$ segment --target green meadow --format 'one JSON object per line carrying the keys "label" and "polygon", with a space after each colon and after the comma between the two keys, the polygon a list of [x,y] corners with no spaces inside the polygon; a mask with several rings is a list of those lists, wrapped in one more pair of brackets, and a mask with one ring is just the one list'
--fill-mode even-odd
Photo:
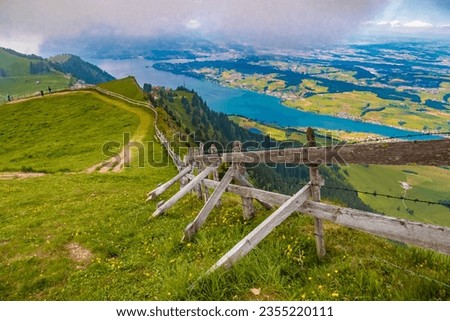
{"label": "green meadow", "polygon": [[[128,105],[120,101],[92,92],[77,92],[71,94],[47,97],[1,106],[0,130],[1,154],[0,163],[3,171],[9,168],[16,170],[29,167],[49,174],[38,178],[0,180],[0,299],[5,300],[450,300],[450,260],[448,256],[400,244],[325,222],[327,256],[320,261],[315,254],[313,219],[296,212],[229,271],[221,270],[207,277],[204,272],[271,213],[255,203],[258,211],[256,218],[249,222],[243,220],[239,197],[225,192],[221,208],[215,209],[193,241],[189,243],[180,243],[184,227],[194,219],[204,202],[190,193],[162,216],[149,219],[159,200],[166,200],[179,189],[175,185],[156,200],[145,203],[146,193],[177,174],[176,168],[171,164],[157,167],[146,162],[140,167],[137,159],[120,173],[84,173],[83,169],[102,160],[101,146],[105,140],[120,139],[125,131],[142,141],[153,140],[153,112]],[[52,152],[52,142],[65,146],[60,153]],[[149,152],[161,153],[161,145],[149,145]],[[72,173],[64,173],[65,167]],[[356,171],[349,174],[356,177]]]}
{"label": "green meadow", "polygon": [[0,171],[31,171],[40,172],[81,171],[107,158],[102,152],[102,145],[110,141],[123,142],[123,132],[131,133],[136,131],[140,123],[140,118],[136,115],[135,108],[125,103],[102,96],[94,92],[79,92],[75,93],[56,94],[46,97],[39,97],[29,100],[0,106],[2,116],[0,124]]}

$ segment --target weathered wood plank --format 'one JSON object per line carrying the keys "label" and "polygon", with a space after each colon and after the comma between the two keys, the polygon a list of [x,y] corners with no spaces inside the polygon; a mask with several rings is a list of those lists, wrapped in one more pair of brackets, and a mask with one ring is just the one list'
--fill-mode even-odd
{"label": "weathered wood plank", "polygon": [[174,177],[170,180],[152,191],[148,193],[148,197],[146,201],[148,201],[154,199],[163,193],[180,179],[191,171],[191,166],[189,165],[185,168]]}
{"label": "weathered wood plank", "polygon": [[450,166],[450,139],[443,139],[441,140],[419,141],[410,141],[360,144],[350,145],[340,145],[329,147],[296,148],[280,150],[254,151],[249,152],[229,153],[224,154],[219,157],[215,155],[207,155],[199,156],[198,160],[201,160],[208,164],[218,160],[225,162],[268,163],[311,164],[383,164],[400,165],[411,164],[437,166]]}
{"label": "weathered wood plank", "polygon": [[[206,203],[210,196],[208,188],[204,185],[203,181],[199,184],[200,192],[201,190],[201,195],[203,198],[205,203]],[[205,169],[205,166],[202,162],[199,166],[200,169],[203,170]],[[203,144],[201,144],[201,151],[203,148]]]}
{"label": "weathered wood plank", "polygon": [[[216,170],[214,171],[213,172],[213,180],[218,182],[219,180],[220,182],[218,171]],[[221,205],[221,199],[219,199],[216,204],[216,207],[220,207]],[[205,183],[205,187],[208,188],[206,185]],[[214,147],[215,149],[215,146]]]}
{"label": "weathered wood plank", "polygon": [[187,241],[191,239],[197,232],[201,227],[207,218],[217,202],[232,180],[233,176],[235,170],[231,167],[230,167],[224,177],[207,201],[197,216],[194,221],[188,224],[184,231],[184,235],[182,241]]}
{"label": "weathered wood plank", "polygon": [[195,188],[194,188],[197,195],[197,197],[199,200],[203,199],[203,190],[201,180],[200,183],[195,186]]}
{"label": "weathered wood plank", "polygon": [[218,268],[223,267],[229,268],[237,261],[248,253],[274,229],[279,225],[303,204],[310,195],[310,186],[309,184],[305,186],[280,207],[257,227],[238,243],[216,263],[209,269],[208,273],[212,272]]}
{"label": "weathered wood plank", "polygon": [[[253,198],[244,196],[241,196],[243,216],[244,220],[250,220],[254,218],[255,214],[255,210],[253,202]],[[240,185],[242,185],[242,182],[245,182],[244,176],[246,171],[245,167],[240,163],[236,162],[231,165],[235,170],[234,172],[235,182]],[[233,152],[241,152],[242,145],[240,141],[235,141],[233,144]]]}
{"label": "weathered wood plank", "polygon": [[176,153],[171,149],[170,144],[170,143],[162,133],[155,125],[155,132],[158,139],[165,148],[168,154],[172,159],[178,170],[181,171],[182,167],[184,164]]}
{"label": "weathered wood plank", "polygon": [[172,206],[180,199],[190,191],[206,177],[216,169],[216,167],[208,167],[203,171],[201,172],[196,176],[187,184],[173,196],[165,203],[154,212],[152,216],[155,217],[159,216]]}
{"label": "weathered wood plank", "polygon": [[[321,179],[318,168],[318,164],[311,164],[309,170],[311,185],[311,199],[315,201],[320,202],[321,196],[320,191]],[[316,244],[316,248],[317,254],[319,258],[324,257],[326,254],[325,244],[323,234],[323,222],[318,218],[314,217],[315,238]],[[316,144],[314,132],[312,128],[308,126],[306,134],[308,142],[309,147],[316,147]]]}
{"label": "weathered wood plank", "polygon": [[[368,212],[360,211],[312,201],[306,201],[302,206],[297,209],[299,212],[336,223],[345,226],[394,240],[441,252],[450,256],[450,229],[445,227],[408,221]],[[260,198],[274,205],[281,205],[291,197],[289,196],[277,193],[240,186],[230,184],[227,189],[228,192]],[[213,188],[216,186],[217,182],[210,180],[204,180],[205,184]]]}
{"label": "weathered wood plank", "polygon": [[249,197],[241,197],[242,204],[243,218],[243,219],[247,221],[252,220],[255,216],[256,211],[253,202],[253,198]]}
{"label": "weathered wood plank", "polygon": [[[239,172],[235,174],[235,178],[239,183],[240,185],[252,188],[254,188],[253,184],[249,181],[241,174]],[[255,198],[261,205],[267,209],[272,209],[273,207],[272,205],[264,201],[257,198]]]}
{"label": "weathered wood plank", "polygon": [[[237,194],[243,196],[252,197],[256,199],[260,199],[270,204],[277,205],[281,205],[291,197],[286,195],[281,194],[248,187],[231,184],[227,187],[226,191]],[[213,180],[205,179],[203,181],[206,186],[211,188],[215,188],[218,186],[219,182]],[[191,179],[196,176],[190,175],[186,175]]]}
{"label": "weathered wood plank", "polygon": [[308,214],[314,217],[331,221],[341,225],[356,229],[393,240],[434,250],[445,254],[450,255],[450,228],[432,225],[400,219],[363,211],[310,201],[306,201],[298,210],[303,213]]}

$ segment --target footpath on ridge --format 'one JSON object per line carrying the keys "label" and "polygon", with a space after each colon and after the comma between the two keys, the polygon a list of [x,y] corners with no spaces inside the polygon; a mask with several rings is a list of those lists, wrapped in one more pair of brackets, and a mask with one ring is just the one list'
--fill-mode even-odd
{"label": "footpath on ridge", "polygon": [[[158,114],[154,106],[149,102],[139,101],[111,91],[92,85],[86,85],[73,89],[68,89],[48,94],[42,97],[61,95],[67,95],[76,92],[90,92],[95,91],[99,94],[99,98],[110,104],[113,104],[122,109],[135,114],[139,119],[139,125],[128,144],[122,147],[121,151],[115,156],[105,161],[100,162],[92,166],[85,170],[86,173],[100,172],[101,173],[112,172],[116,173],[121,171],[124,167],[126,163],[130,163],[132,159],[132,153],[128,153],[133,142],[138,142],[143,143],[148,131],[149,126],[154,126],[155,131],[155,135],[168,152],[170,156],[178,168],[181,163],[179,157],[173,152],[167,139],[157,126],[158,120]],[[13,173],[0,173],[0,179],[31,178],[43,176],[45,173],[31,173],[15,172]],[[154,114],[153,124],[152,118],[146,113],[138,109],[130,108],[127,104],[138,106],[150,109]],[[39,99],[43,96],[35,95],[19,99],[7,103],[12,104],[25,101]]]}

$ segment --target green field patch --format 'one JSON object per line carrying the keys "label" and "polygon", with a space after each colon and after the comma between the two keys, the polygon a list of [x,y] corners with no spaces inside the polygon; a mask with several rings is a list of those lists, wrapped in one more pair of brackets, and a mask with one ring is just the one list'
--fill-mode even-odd
{"label": "green field patch", "polygon": [[249,119],[243,117],[237,116],[229,116],[229,119],[236,123],[240,126],[247,129],[255,128],[265,135],[270,135],[270,137],[276,140],[280,141],[284,141],[288,139],[288,136],[284,130],[265,125]]}
{"label": "green field patch", "polygon": [[386,107],[371,108],[367,107],[361,112],[361,117],[362,117],[366,114],[370,112],[380,112],[386,109]]}
{"label": "green field patch", "polygon": [[321,93],[326,93],[328,92],[328,88],[324,86],[318,85],[318,81],[309,79],[303,79],[301,83],[299,84],[299,88],[300,94],[305,94],[303,93],[311,92],[316,94]]}
{"label": "green field patch", "polygon": [[289,107],[296,108],[307,111],[347,118],[361,119],[361,120],[414,130],[438,130],[445,131],[450,130],[450,114],[445,112],[437,111],[430,108],[423,108],[422,105],[408,101],[402,102],[383,99],[377,97],[374,93],[354,91],[352,92],[337,93],[331,94],[323,93],[314,95],[307,98],[302,98],[285,100],[283,104]]}
{"label": "green field patch", "polygon": [[[345,168],[345,170],[348,174],[347,179],[357,190],[390,195],[434,202],[438,202],[448,199],[448,194],[450,183],[450,171],[446,169],[436,167],[420,166],[399,166],[377,165],[364,166],[362,165],[352,165]],[[404,218],[411,220],[446,226],[450,226],[450,209],[442,205],[430,205],[423,203],[386,198],[379,196],[360,194],[361,199],[376,211],[390,216]],[[401,182],[405,182],[412,188],[405,191],[402,187]]]}
{"label": "green field patch", "polygon": [[7,102],[7,96],[10,95],[14,100],[32,95],[40,95],[41,90],[47,95],[49,86],[53,92],[68,88],[72,84],[73,80],[69,77],[67,77],[60,73],[55,72],[45,74],[15,77],[0,78],[0,102]]}
{"label": "green field patch", "polygon": [[145,101],[144,96],[142,90],[137,83],[135,78],[131,76],[125,78],[111,81],[97,85],[101,88],[117,93],[126,97],[140,101]]}
{"label": "green field patch", "polygon": [[426,102],[426,100],[431,100],[442,101],[444,100],[444,96],[449,93],[450,87],[450,82],[441,82],[439,88],[424,89],[416,91],[416,93],[420,96],[422,104]]}
{"label": "green field patch", "polygon": [[[253,128],[256,129],[265,135],[269,135],[274,139],[280,141],[295,141],[305,143],[307,142],[306,132],[306,128],[295,128],[287,127],[289,128],[278,127],[274,125],[265,124],[240,116],[229,116],[229,119],[236,123],[240,126],[249,130]],[[332,131],[320,128],[315,128],[316,141],[324,146],[331,143],[330,139],[334,140],[334,144],[339,141],[356,142],[365,141],[368,139],[377,139],[383,136],[381,136],[370,133],[366,133],[343,131]]]}

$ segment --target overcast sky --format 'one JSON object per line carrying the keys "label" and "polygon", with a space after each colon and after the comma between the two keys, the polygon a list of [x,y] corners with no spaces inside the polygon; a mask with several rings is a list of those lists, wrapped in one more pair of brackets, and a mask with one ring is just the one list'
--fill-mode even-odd
{"label": "overcast sky", "polygon": [[27,53],[38,53],[42,45],[50,39],[70,38],[89,35],[96,36],[146,36],[151,37],[177,35],[191,35],[214,39],[232,40],[267,46],[299,47],[303,44],[336,42],[359,33],[389,34],[404,33],[414,35],[450,34],[450,0],[242,0],[36,0],[0,0],[0,46],[8,47]]}

